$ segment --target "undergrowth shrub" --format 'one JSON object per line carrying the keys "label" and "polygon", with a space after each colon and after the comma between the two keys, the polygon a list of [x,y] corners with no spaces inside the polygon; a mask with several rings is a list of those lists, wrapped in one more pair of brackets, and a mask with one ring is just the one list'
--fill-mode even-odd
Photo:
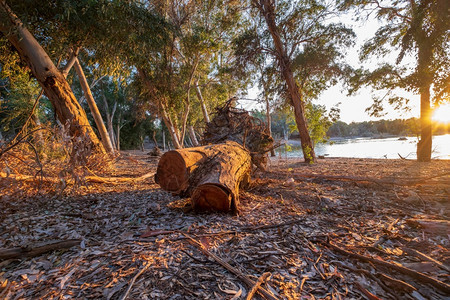
{"label": "undergrowth shrub", "polygon": [[68,126],[51,127],[47,126],[40,129],[41,135],[37,136],[29,133],[15,140],[23,140],[11,149],[5,151],[10,143],[5,143],[0,149],[0,188],[4,195],[29,196],[39,193],[58,195],[77,192],[81,186],[86,186],[86,176],[93,175],[103,175],[111,172],[113,158],[103,154],[95,153],[91,147],[86,136],[71,137],[68,132]]}

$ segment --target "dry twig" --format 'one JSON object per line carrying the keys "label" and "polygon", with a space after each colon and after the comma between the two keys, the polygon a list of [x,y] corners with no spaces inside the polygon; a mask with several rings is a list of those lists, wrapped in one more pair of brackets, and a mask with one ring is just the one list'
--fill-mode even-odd
{"label": "dry twig", "polygon": [[141,269],[132,279],[126,291],[122,296],[120,299],[121,300],[125,300],[128,296],[137,278],[141,275],[149,268],[151,264],[150,263],[146,263]]}
{"label": "dry twig", "polygon": [[342,254],[368,262],[385,267],[410,276],[416,279],[418,279],[431,285],[446,293],[450,293],[450,285],[436,279],[430,277],[422,273],[414,271],[405,267],[397,265],[384,261],[369,257],[359,254],[347,251],[329,242],[321,242],[325,245],[333,249]]}
{"label": "dry twig", "polygon": [[267,278],[271,276],[271,275],[268,271],[261,276],[259,278],[256,283],[251,289],[247,295],[246,300],[251,300],[258,289],[267,279]]}
{"label": "dry twig", "polygon": [[[183,233],[193,245],[197,246],[201,252],[210,257],[229,271],[234,274],[250,287],[257,285],[254,281],[237,269],[232,266],[213,253],[208,250],[200,243],[187,234]],[[270,300],[274,300],[278,299],[271,293],[265,289],[259,286],[257,292],[266,298]]]}
{"label": "dry twig", "polygon": [[407,253],[410,254],[414,255],[425,260],[427,260],[434,263],[439,267],[442,269],[447,271],[450,272],[450,267],[440,262],[425,254],[414,249],[413,249],[406,247],[401,248]]}
{"label": "dry twig", "polygon": [[33,257],[38,256],[47,252],[50,252],[55,250],[68,249],[81,243],[81,240],[77,239],[69,240],[55,242],[47,244],[42,246],[34,247],[24,247],[8,249],[4,250],[0,250],[0,260],[4,260],[8,259],[26,257]]}

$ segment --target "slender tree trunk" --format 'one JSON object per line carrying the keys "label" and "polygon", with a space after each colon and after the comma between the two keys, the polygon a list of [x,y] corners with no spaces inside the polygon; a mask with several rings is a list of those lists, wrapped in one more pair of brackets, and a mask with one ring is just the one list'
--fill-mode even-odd
{"label": "slender tree trunk", "polygon": [[70,54],[66,64],[61,70],[62,73],[64,77],[67,77],[77,58],[79,52],[79,48],[74,49],[76,50],[71,50],[69,54]]}
{"label": "slender tree trunk", "polygon": [[107,100],[107,99],[104,93],[102,93],[102,96],[104,104],[105,110],[105,114],[107,119],[106,121],[107,125],[107,129],[110,139],[113,148],[117,150],[113,125],[113,121],[116,109],[117,109],[117,101],[115,101],[112,111],[110,113],[109,106]]}
{"label": "slender tree trunk", "polygon": [[121,121],[122,115],[120,111],[117,122],[116,131],[116,136],[117,140],[116,141],[116,147],[117,151],[120,151],[120,135],[121,125]]}
{"label": "slender tree trunk", "polygon": [[[269,136],[272,137],[271,122],[270,109],[270,105],[268,97],[265,94],[266,110],[266,119]],[[275,152],[273,148],[272,148],[270,152],[271,156],[274,157],[275,157]]]}
{"label": "slender tree trunk", "polygon": [[195,147],[199,146],[199,143],[196,137],[194,129],[192,125],[188,127],[190,138],[192,142],[193,146],[195,146]]}
{"label": "slender tree trunk", "polygon": [[165,137],[165,133],[164,129],[162,129],[162,133],[163,145],[163,151],[166,151],[166,144]]}
{"label": "slender tree trunk", "polygon": [[420,110],[421,137],[418,143],[417,148],[417,160],[420,162],[431,162],[432,142],[432,125],[431,114],[432,116],[430,101],[430,85],[421,89],[420,99],[421,103]]}
{"label": "slender tree trunk", "polygon": [[0,0],[0,31],[7,37],[9,41],[16,49],[23,61],[26,62],[32,73],[44,90],[45,93],[51,102],[55,110],[56,116],[63,125],[68,124],[69,133],[73,137],[83,137],[87,143],[90,143],[94,151],[104,153],[104,148],[98,139],[89,123],[86,115],[84,111],[77,101],[70,87],[63,74],[59,71],[45,51],[33,36],[7,5],[4,0]]}
{"label": "slender tree trunk", "polygon": [[173,123],[170,117],[164,104],[160,100],[160,105],[164,123],[168,129],[172,139],[173,145],[175,149],[180,149],[182,148],[181,144],[177,130],[173,124]]}
{"label": "slender tree trunk", "polygon": [[198,65],[198,58],[197,58],[192,70],[190,76],[187,87],[187,91],[185,103],[185,112],[183,116],[182,125],[181,139],[180,142],[183,143],[184,141],[187,123],[189,113],[190,109],[190,94],[192,86],[192,82]]}
{"label": "slender tree trunk", "polygon": [[291,67],[291,63],[284,46],[281,40],[275,20],[274,4],[273,0],[254,0],[254,2],[257,6],[262,14],[263,14],[274,43],[277,54],[277,58],[280,65],[282,75],[286,83],[293,107],[294,107],[294,113],[297,126],[299,133],[304,157],[306,162],[311,163],[315,162],[315,154],[313,144],[308,131],[305,115],[303,101],[299,92],[299,88],[295,80]]}
{"label": "slender tree trunk", "polygon": [[105,148],[108,153],[114,153],[114,149],[111,142],[110,137],[107,131],[103,121],[102,117],[95,101],[92,95],[90,88],[88,84],[84,73],[78,59],[75,57],[74,66],[79,79],[80,84],[83,90],[83,92],[95,121],[96,125],[101,137],[101,140]]}
{"label": "slender tree trunk", "polygon": [[206,107],[205,102],[202,95],[201,91],[198,84],[198,80],[197,79],[196,86],[196,93],[201,105],[202,111],[204,117],[205,123],[209,123],[210,121],[209,115]]}
{"label": "slender tree trunk", "polygon": [[420,95],[420,113],[421,137],[417,147],[417,161],[422,162],[431,162],[432,142],[432,122],[431,117],[432,113],[431,108],[430,93],[430,89],[432,81],[432,78],[430,74],[432,55],[431,45],[429,45],[426,35],[423,31],[419,31],[415,40],[422,41],[418,43],[418,72],[420,75],[421,84],[419,89]]}

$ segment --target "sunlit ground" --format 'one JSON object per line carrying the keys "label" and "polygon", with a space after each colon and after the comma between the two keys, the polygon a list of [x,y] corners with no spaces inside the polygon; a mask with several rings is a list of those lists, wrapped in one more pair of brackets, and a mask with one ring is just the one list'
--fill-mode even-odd
{"label": "sunlit ground", "polygon": [[432,118],[434,121],[442,123],[450,123],[450,104],[440,105],[437,109],[434,110]]}

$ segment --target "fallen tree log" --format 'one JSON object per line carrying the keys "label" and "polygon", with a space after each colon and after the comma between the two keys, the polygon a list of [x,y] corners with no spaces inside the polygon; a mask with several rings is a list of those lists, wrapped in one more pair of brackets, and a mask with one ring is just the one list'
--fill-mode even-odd
{"label": "fallen tree log", "polygon": [[248,184],[250,179],[251,161],[251,157],[249,152],[236,142],[228,141],[222,144],[211,145],[199,147],[175,150],[165,153],[160,159],[155,177],[155,181],[165,190],[184,196],[191,196],[191,202],[194,209],[199,210],[230,211],[236,213],[239,205],[239,187]]}
{"label": "fallen tree log", "polygon": [[81,240],[77,239],[73,239],[69,240],[57,241],[39,246],[29,247],[21,247],[9,249],[0,249],[0,260],[4,260],[9,259],[27,257],[33,257],[41,255],[48,252],[64,249],[68,249],[74,246],[80,245]]}

